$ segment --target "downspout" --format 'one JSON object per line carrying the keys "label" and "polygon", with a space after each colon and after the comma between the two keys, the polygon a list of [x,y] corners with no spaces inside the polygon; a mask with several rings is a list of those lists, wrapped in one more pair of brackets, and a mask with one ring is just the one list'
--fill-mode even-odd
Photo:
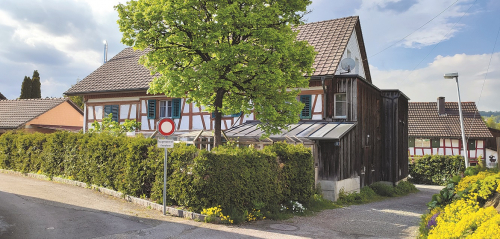
{"label": "downspout", "polygon": [[326,120],[326,105],[327,93],[325,83],[325,76],[322,76],[321,79],[322,87],[324,92],[323,99],[323,120]]}
{"label": "downspout", "polygon": [[86,103],[84,100],[84,107],[83,112],[84,110],[83,123],[83,133],[87,132],[86,131],[87,119],[87,110]]}

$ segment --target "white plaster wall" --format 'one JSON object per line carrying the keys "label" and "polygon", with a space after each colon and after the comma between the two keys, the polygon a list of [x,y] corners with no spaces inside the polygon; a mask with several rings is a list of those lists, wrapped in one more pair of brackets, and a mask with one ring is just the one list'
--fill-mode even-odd
{"label": "white plaster wall", "polygon": [[184,104],[184,111],[183,109],[183,113],[189,113],[190,108],[189,105],[190,104],[185,104],[185,106],[184,103],[185,103],[186,100],[185,99],[181,99],[181,108]]}
{"label": "white plaster wall", "polygon": [[180,129],[181,130],[189,130],[189,117],[183,117],[181,122]]}
{"label": "white plaster wall", "polygon": [[131,105],[122,105],[121,104],[119,113],[120,115],[120,119],[128,119],[128,114],[130,106]]}
{"label": "white plaster wall", "polygon": [[206,129],[206,130],[210,130],[210,121],[211,123],[210,119],[210,115],[204,115],[203,118],[204,116],[204,121],[207,128]]}
{"label": "white plaster wall", "polygon": [[[202,117],[202,115],[194,115],[193,118],[193,122],[192,127],[193,125],[193,130],[203,130]],[[195,109],[194,107],[193,109]]]}
{"label": "white plaster wall", "polygon": [[339,197],[339,193],[342,188],[345,192],[351,193],[354,192],[360,192],[360,177],[354,177],[352,178],[346,179],[338,181],[323,180],[319,180],[318,183],[320,184],[322,192],[324,198],[332,201],[336,201]]}
{"label": "white plaster wall", "polygon": [[95,106],[95,119],[101,120],[103,117],[103,106]]}
{"label": "white plaster wall", "polygon": [[249,120],[253,120],[254,118],[254,117],[253,113],[252,113],[248,115],[244,115],[243,123],[244,122],[245,122]]}
{"label": "white plaster wall", "polygon": [[147,116],[142,116],[141,119],[141,130],[149,130],[148,122],[146,121],[148,121]]}
{"label": "white plaster wall", "polygon": [[89,120],[93,120],[94,118],[94,113],[93,108],[92,106],[88,106],[88,110],[87,112],[88,118]]}
{"label": "white plaster wall", "polygon": [[175,124],[176,130],[178,129],[179,123],[179,119],[173,119]]}
{"label": "white plaster wall", "polygon": [[322,95],[320,94],[316,95],[317,99],[316,100],[316,104],[314,109],[314,113],[315,112],[317,113],[322,112],[323,103],[322,99]]}
{"label": "white plaster wall", "polygon": [[137,106],[136,104],[132,104],[131,108],[130,119],[136,119],[137,115],[136,117]]}
{"label": "white plaster wall", "polygon": [[[342,57],[342,59],[347,58],[347,50],[349,50],[351,54],[350,59],[351,57],[354,61],[358,63],[355,68],[356,69],[352,70],[350,74],[356,74],[366,78],[363,65],[367,63],[362,61],[361,52],[358,43],[356,31],[353,31],[353,32],[350,38],[345,51]],[[349,75],[343,73],[344,71],[339,64],[338,69],[337,67],[336,75],[341,75],[339,74],[345,75]]]}
{"label": "white plaster wall", "polygon": [[142,104],[141,110],[142,108],[141,112],[142,110],[142,113],[146,113],[147,108],[146,107],[146,100],[142,100],[141,104]]}

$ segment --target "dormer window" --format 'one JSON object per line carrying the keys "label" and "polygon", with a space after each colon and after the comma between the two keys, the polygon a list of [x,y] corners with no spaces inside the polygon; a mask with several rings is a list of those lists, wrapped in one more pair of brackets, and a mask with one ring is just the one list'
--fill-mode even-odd
{"label": "dormer window", "polygon": [[347,118],[347,104],[346,93],[338,93],[334,95],[335,102],[334,103],[335,108],[334,109],[335,114],[334,117],[337,118]]}

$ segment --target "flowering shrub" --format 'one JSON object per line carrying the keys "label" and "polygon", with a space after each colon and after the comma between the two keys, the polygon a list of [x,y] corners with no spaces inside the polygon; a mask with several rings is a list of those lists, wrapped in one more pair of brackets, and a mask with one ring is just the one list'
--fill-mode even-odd
{"label": "flowering shrub", "polygon": [[437,207],[433,209],[428,213],[422,216],[422,220],[420,224],[420,238],[499,238],[500,232],[500,215],[494,207],[483,208],[482,205],[496,192],[500,192],[500,173],[496,173],[484,171],[476,171],[477,175],[473,175],[465,177],[455,186],[458,198],[442,207]]}
{"label": "flowering shrub", "polygon": [[201,214],[206,215],[205,222],[213,222],[215,221],[217,217],[219,217],[222,223],[227,223],[232,224],[233,222],[229,215],[224,215],[220,206],[221,205],[218,206],[205,209],[202,210]]}
{"label": "flowering shrub", "polygon": [[260,210],[252,209],[252,211],[250,212],[246,212],[246,221],[251,222],[249,221],[254,221],[260,219],[264,219],[266,218],[262,212]]}
{"label": "flowering shrub", "polygon": [[[490,219],[498,215],[497,211],[492,207],[484,208],[480,208],[477,202],[462,199],[454,202],[445,208],[443,212],[437,217],[437,225],[429,233],[429,239],[434,238],[460,238],[474,235],[477,228]],[[487,238],[483,236],[482,238]]]}

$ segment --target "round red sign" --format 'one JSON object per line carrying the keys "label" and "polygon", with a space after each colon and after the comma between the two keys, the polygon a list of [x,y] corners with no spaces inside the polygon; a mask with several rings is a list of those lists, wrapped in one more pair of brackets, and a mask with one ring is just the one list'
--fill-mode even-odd
{"label": "round red sign", "polygon": [[164,136],[168,136],[172,134],[175,130],[175,124],[173,120],[169,118],[162,118],[158,123],[158,130],[160,134]]}

